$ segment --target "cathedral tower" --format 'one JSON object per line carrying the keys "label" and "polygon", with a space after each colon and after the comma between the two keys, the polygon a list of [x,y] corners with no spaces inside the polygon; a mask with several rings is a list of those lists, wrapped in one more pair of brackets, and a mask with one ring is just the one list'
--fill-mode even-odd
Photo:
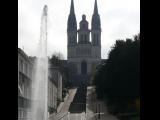
{"label": "cathedral tower", "polygon": [[94,48],[94,54],[95,52],[94,56],[97,58],[101,58],[101,22],[100,17],[98,12],[97,1],[98,0],[95,0],[94,9],[93,15],[92,16],[91,31],[92,44]]}
{"label": "cathedral tower", "polygon": [[89,39],[90,34],[90,30],[88,28],[88,23],[86,19],[86,16],[84,15],[82,15],[82,19],[80,23],[80,29],[78,31],[78,43],[81,44],[86,44],[90,43],[90,37]]}
{"label": "cathedral tower", "polygon": [[67,28],[67,42],[68,52],[67,50],[68,57],[74,57],[74,52],[73,54],[74,50],[74,47],[77,43],[77,24],[74,8],[74,4],[73,0],[71,0],[70,13],[68,17]]}
{"label": "cathedral tower", "polygon": [[[101,62],[101,24],[100,17],[98,11],[97,1],[95,0],[94,7],[94,11],[92,17],[91,25],[91,29],[88,28],[89,23],[86,19],[86,15],[82,15],[82,20],[80,21],[78,31],[77,28],[77,23],[74,9],[74,5],[73,0],[71,0],[70,13],[68,17],[67,30],[67,54],[68,64],[70,71],[72,71],[70,75],[71,81],[76,84],[82,82],[82,80],[89,81],[90,81],[90,77],[95,70],[97,65]],[[91,34],[91,40],[90,37],[90,32]],[[77,34],[78,36],[78,41],[77,38]]]}

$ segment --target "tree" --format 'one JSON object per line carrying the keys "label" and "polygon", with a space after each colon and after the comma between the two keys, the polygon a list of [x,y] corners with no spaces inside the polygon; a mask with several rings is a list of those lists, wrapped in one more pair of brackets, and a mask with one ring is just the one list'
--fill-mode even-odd
{"label": "tree", "polygon": [[56,67],[61,66],[61,62],[59,58],[57,57],[59,56],[53,55],[52,56],[49,60],[50,66],[52,67]]}
{"label": "tree", "polygon": [[60,53],[54,53],[50,59],[49,60],[50,67],[58,67],[63,77],[62,78],[62,82],[63,86],[62,84],[63,88],[66,88],[70,86],[69,77],[69,69],[68,68],[63,66],[63,58],[64,58],[62,54]]}
{"label": "tree", "polygon": [[119,40],[116,41],[116,42],[109,53],[108,58],[105,63],[105,64],[100,67],[97,72],[94,78],[95,83],[96,87],[96,91],[98,95],[98,98],[105,99],[107,104],[112,107],[113,110],[111,112],[115,113],[119,112],[132,111],[135,109],[130,109],[128,106],[134,103],[132,102],[139,96],[140,70],[140,34],[137,35],[135,35],[133,39]]}

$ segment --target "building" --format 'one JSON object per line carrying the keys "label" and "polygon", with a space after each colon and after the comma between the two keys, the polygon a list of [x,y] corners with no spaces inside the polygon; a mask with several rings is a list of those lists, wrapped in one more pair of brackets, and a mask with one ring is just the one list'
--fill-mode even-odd
{"label": "building", "polygon": [[30,112],[29,109],[31,102],[31,95],[32,83],[34,71],[33,70],[34,65],[33,64],[29,58],[24,52],[24,51],[18,48],[18,119],[21,120],[25,119],[29,113]]}
{"label": "building", "polygon": [[[29,118],[31,114],[30,113],[30,106],[32,102],[32,90],[34,90],[33,84],[34,80],[35,70],[36,57],[29,57],[24,51],[19,48],[18,49],[18,120],[27,120],[27,118]],[[57,112],[58,102],[62,101],[62,75],[59,69],[54,67],[50,67],[52,68],[49,68],[48,81],[48,107],[49,113]]]}
{"label": "building", "polygon": [[[88,28],[88,22],[85,15],[82,15],[82,19],[79,24],[79,28],[77,31],[77,24],[76,17],[74,9],[74,4],[73,0],[71,0],[70,12],[68,17],[67,28],[67,54],[68,64],[71,64],[73,70],[74,67],[74,74],[72,75],[72,79],[75,80],[75,79],[77,80],[72,82],[78,82],[78,78],[81,79],[89,79],[90,76],[92,72],[100,62],[101,60],[101,23],[100,16],[98,12],[97,0],[95,0],[94,9],[92,17],[91,25],[91,29]],[[91,35],[91,39],[90,37]]]}
{"label": "building", "polygon": [[48,78],[49,76],[48,89],[48,106],[50,110],[48,111],[51,113],[56,112],[57,110],[57,108],[59,104],[62,100],[62,76],[58,67],[50,67],[49,69],[49,73]]}

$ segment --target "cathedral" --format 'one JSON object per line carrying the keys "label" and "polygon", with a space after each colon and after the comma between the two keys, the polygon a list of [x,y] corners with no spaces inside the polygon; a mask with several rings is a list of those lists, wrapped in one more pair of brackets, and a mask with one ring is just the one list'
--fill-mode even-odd
{"label": "cathedral", "polygon": [[86,15],[82,15],[82,19],[79,24],[79,29],[77,29],[77,24],[75,12],[74,8],[74,4],[73,0],[71,0],[70,12],[68,17],[67,26],[67,58],[68,63],[72,64],[72,68],[74,65],[74,76],[78,76],[76,77],[79,78],[89,79],[93,71],[96,67],[101,61],[101,23],[100,16],[98,12],[97,0],[95,0],[94,7],[94,9],[91,22],[91,29],[88,28],[88,24],[89,24],[86,18]]}

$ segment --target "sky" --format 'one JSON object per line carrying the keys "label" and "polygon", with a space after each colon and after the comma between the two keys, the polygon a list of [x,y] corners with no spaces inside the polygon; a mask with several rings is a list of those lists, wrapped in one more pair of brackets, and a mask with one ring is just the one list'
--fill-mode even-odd
{"label": "sky", "polygon": [[[18,0],[18,47],[24,50],[27,55],[31,56],[35,56],[37,51],[38,43],[40,36],[41,17],[43,8],[45,4],[48,6],[48,37],[47,41],[48,43],[48,57],[55,53],[59,53],[63,54],[63,58],[67,60],[67,21],[70,9],[71,0]],[[102,51],[101,55],[103,59],[106,59],[109,51],[114,44],[117,39],[121,39],[132,38],[136,34],[140,33],[140,0],[97,0],[99,15],[100,13],[102,31],[101,36],[101,41]],[[86,18],[89,23],[89,28],[91,28],[91,20],[93,12],[95,0],[74,0],[74,4],[77,23],[79,29],[79,23],[82,18],[82,14],[86,14]]]}

